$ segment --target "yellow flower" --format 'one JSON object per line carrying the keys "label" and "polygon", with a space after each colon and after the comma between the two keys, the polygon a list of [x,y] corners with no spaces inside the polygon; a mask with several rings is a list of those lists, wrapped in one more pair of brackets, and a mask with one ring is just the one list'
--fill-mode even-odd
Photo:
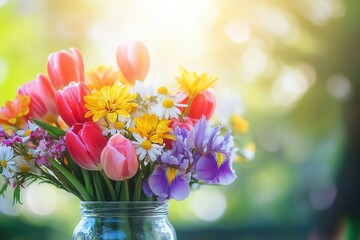
{"label": "yellow flower", "polygon": [[98,89],[96,90],[98,90],[105,86],[112,86],[117,82],[125,83],[126,81],[125,77],[122,75],[120,71],[113,71],[111,66],[105,66],[101,65],[97,67],[92,69],[90,69],[87,73],[87,75],[86,84],[90,90]]}
{"label": "yellow flower", "polygon": [[234,131],[241,133],[247,133],[249,128],[249,124],[248,123],[244,118],[239,115],[235,114],[234,113],[231,117],[231,123],[233,127]]}
{"label": "yellow flower", "polygon": [[169,125],[171,122],[171,120],[159,120],[157,116],[153,114],[152,115],[148,114],[143,114],[141,118],[137,118],[137,117],[134,118],[135,126],[128,129],[131,131],[129,132],[137,134],[142,138],[144,138],[148,140],[152,143],[163,144],[165,138],[166,139],[175,140],[175,137],[173,135],[169,134],[169,129],[170,131]]}
{"label": "yellow flower", "polygon": [[8,101],[4,104],[6,105],[0,109],[0,124],[5,130],[9,128],[10,127],[21,128],[25,122],[25,118],[24,117],[28,114],[30,109],[29,110],[30,101],[31,101],[30,97],[26,95],[24,96],[19,94],[14,101]]}
{"label": "yellow flower", "polygon": [[111,123],[115,123],[117,121],[117,117],[120,116],[124,118],[129,118],[132,110],[138,106],[133,100],[136,98],[137,94],[129,92],[129,87],[115,83],[112,87],[108,86],[103,87],[98,91],[93,91],[91,94],[84,97],[85,102],[85,106],[89,111],[85,115],[86,118],[92,116],[93,121],[97,121],[101,118],[106,116],[106,117]]}
{"label": "yellow flower", "polygon": [[176,79],[176,80],[179,85],[179,89],[180,89],[187,93],[187,95],[191,98],[195,97],[197,94],[213,86],[217,79],[217,77],[213,76],[209,76],[208,77],[206,73],[202,73],[199,77],[196,72],[191,72],[180,66],[178,70],[181,76],[177,78]]}

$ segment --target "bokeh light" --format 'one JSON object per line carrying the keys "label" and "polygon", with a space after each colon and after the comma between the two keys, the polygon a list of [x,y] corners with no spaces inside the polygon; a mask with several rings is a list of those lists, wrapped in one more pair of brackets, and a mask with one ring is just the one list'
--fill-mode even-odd
{"label": "bokeh light", "polygon": [[[193,71],[215,74],[220,78],[213,90],[217,100],[217,108],[213,121],[227,122],[234,113],[242,116],[249,121],[250,135],[237,141],[253,140],[254,144],[249,146],[247,154],[252,157],[256,147],[255,160],[248,162],[234,164],[238,177],[233,185],[224,187],[214,186],[194,190],[189,198],[180,202],[171,201],[169,217],[182,239],[220,239],[227,235],[229,239],[310,239],[315,235],[319,240],[330,239],[340,228],[342,236],[346,235],[346,229],[360,229],[357,201],[359,194],[353,184],[359,183],[358,160],[358,131],[359,61],[360,23],[358,10],[360,6],[359,0],[301,0],[297,1],[279,0],[267,1],[163,0],[125,1],[105,0],[53,1],[0,0],[0,105],[15,97],[17,87],[35,77],[37,73],[46,73],[47,57],[51,52],[76,47],[83,53],[86,70],[102,64],[116,66],[115,52],[118,44],[132,40],[140,40],[149,48],[151,64],[147,81],[152,84],[165,84],[173,86],[179,64]],[[22,198],[24,205],[13,208],[10,193],[0,200],[0,218],[12,217],[32,223],[32,218],[47,220],[37,224],[55,233],[49,239],[71,239],[71,233],[80,217],[79,201],[60,191],[47,189],[45,184],[34,183]],[[29,233],[34,228],[28,226]]]}

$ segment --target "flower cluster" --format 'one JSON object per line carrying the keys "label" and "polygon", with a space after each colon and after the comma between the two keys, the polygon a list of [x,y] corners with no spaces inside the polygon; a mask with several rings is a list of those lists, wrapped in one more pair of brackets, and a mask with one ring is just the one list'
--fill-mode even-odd
{"label": "flower cluster", "polygon": [[[0,192],[4,192],[9,185],[15,188],[14,201],[20,201],[20,189],[30,182],[38,180],[52,184],[74,194],[84,201],[127,201],[176,199],[181,200],[188,197],[192,183],[229,185],[237,178],[232,166],[235,150],[240,153],[229,130],[222,125],[211,126],[209,120],[214,112],[216,103],[211,87],[218,81],[216,77],[189,71],[182,67],[179,68],[179,75],[175,80],[178,87],[173,89],[163,86],[146,85],[144,81],[148,73],[150,60],[146,47],[139,41],[118,47],[116,54],[118,69],[114,70],[111,66],[100,66],[90,70],[85,74],[82,56],[77,49],[63,50],[50,55],[47,64],[48,77],[39,73],[35,80],[29,82],[19,88],[15,100],[6,102],[5,106],[0,109],[0,170],[5,179],[5,183]],[[241,121],[235,117],[235,128],[241,128]]]}

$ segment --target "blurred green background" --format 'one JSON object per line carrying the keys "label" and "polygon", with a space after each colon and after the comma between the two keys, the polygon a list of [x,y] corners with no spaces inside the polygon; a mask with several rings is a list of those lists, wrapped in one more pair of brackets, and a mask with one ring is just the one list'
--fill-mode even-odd
{"label": "blurred green background", "polygon": [[[179,65],[195,71],[218,75],[219,80],[215,90],[218,101],[217,117],[221,119],[235,112],[240,113],[250,122],[250,129],[257,146],[256,156],[253,161],[235,165],[238,177],[234,184],[224,187],[205,187],[193,192],[187,200],[171,203],[170,218],[177,231],[179,239],[336,239],[359,239],[360,201],[359,104],[360,56],[360,1],[356,0],[221,0],[141,0],[112,1],[108,0],[47,0],[0,0],[0,105],[15,97],[17,86],[35,78],[37,73],[46,73],[47,56],[52,52],[75,47],[82,52],[87,70],[103,63],[115,66],[115,51],[118,44],[131,40],[140,40],[149,48],[151,65],[147,82],[173,84]],[[33,184],[23,195],[23,205],[12,206],[11,193],[0,201],[0,225],[1,239],[71,239],[72,232],[80,218],[79,201],[70,195],[46,185]]]}

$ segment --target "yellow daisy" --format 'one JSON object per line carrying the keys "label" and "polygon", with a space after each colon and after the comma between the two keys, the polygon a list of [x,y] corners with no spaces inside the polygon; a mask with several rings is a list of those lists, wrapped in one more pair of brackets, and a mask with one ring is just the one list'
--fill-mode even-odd
{"label": "yellow daisy", "polygon": [[134,134],[138,134],[140,137],[149,141],[152,143],[154,143],[162,145],[164,141],[164,139],[168,139],[175,140],[175,137],[169,133],[170,130],[169,125],[171,122],[171,120],[159,120],[157,116],[153,114],[152,115],[148,114],[143,114],[141,118],[134,117],[134,127],[129,128],[129,131]]}
{"label": "yellow daisy", "polygon": [[199,75],[195,72],[191,72],[180,66],[178,70],[181,76],[176,78],[176,80],[179,86],[179,89],[187,93],[190,99],[191,98],[195,97],[197,94],[213,86],[217,79],[217,77],[213,76],[209,76],[205,73],[201,73],[203,74]]}
{"label": "yellow daisy", "polygon": [[138,106],[135,102],[133,102],[137,95],[134,93],[130,93],[129,88],[126,86],[115,83],[112,87],[108,86],[104,86],[98,91],[93,91],[91,94],[84,97],[85,102],[85,106],[89,111],[85,115],[85,117],[90,117],[91,115],[94,122],[98,121],[100,118],[105,117],[112,123],[116,123],[118,116],[125,118],[130,118],[130,112]]}

